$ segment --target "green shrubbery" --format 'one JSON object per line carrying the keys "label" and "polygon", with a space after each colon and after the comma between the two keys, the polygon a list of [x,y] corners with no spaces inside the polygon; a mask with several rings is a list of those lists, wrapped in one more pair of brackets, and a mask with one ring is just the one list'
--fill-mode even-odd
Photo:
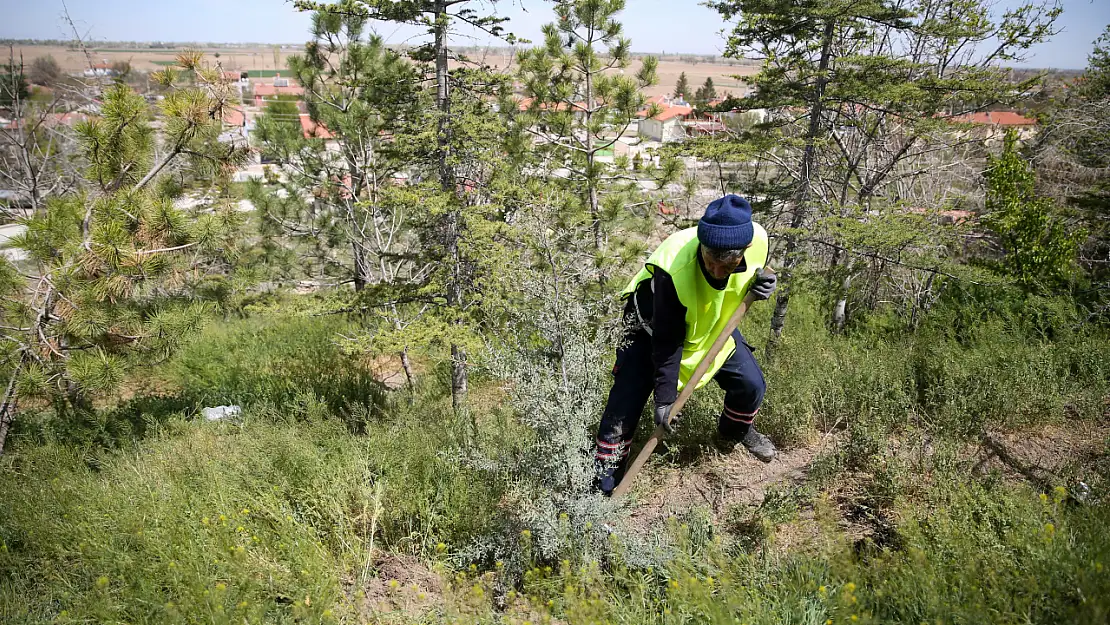
{"label": "green shrubbery", "polygon": [[[534,562],[519,585],[502,595],[499,572],[460,574],[452,581],[451,623],[542,622],[553,617],[577,624],[596,623],[830,624],[842,623],[1097,623],[1110,617],[1110,542],[1101,528],[1108,508],[1068,506],[1063,489],[1043,495],[1004,484],[989,486],[968,483],[952,473],[919,504],[898,510],[904,522],[896,537],[898,548],[881,550],[866,542],[861,548],[848,542],[818,503],[817,532],[829,540],[786,554],[773,547],[775,527],[790,525],[796,503],[788,494],[776,498],[761,522],[767,531],[756,534],[756,544],[717,535],[706,541],[693,524],[671,525],[677,547],[669,564],[663,569],[642,569],[622,564],[622,546],[614,541],[612,558],[605,565],[569,558],[557,563]],[[521,535],[521,550],[529,552],[530,534]]]}
{"label": "green shrubbery", "polygon": [[379,424],[366,436],[353,435],[333,416],[312,421],[250,409],[240,423],[167,422],[160,435],[128,451],[86,454],[60,444],[29,447],[10,457],[0,474],[0,623],[49,622],[326,622],[348,610],[339,581],[376,572],[369,556],[372,532],[376,548],[430,556],[440,540],[454,548],[487,531],[499,492],[473,472],[439,455],[448,436],[442,427],[428,427],[416,418]]}
{"label": "green shrubbery", "polygon": [[[1037,330],[1045,328],[1028,319],[1039,315],[1034,302],[1023,320],[1000,314],[986,314],[958,338],[949,323],[959,302],[942,303],[916,332],[890,336],[882,331],[861,330],[843,337],[831,335],[823,327],[817,308],[802,297],[774,364],[767,368],[768,392],[760,422],[780,443],[795,444],[808,440],[818,433],[864,421],[890,432],[907,425],[919,425],[938,435],[974,436],[989,428],[1006,428],[1078,418],[1090,419],[1102,416],[1110,386],[1110,336],[1103,328],[1058,324],[1049,338]],[[745,324],[750,342],[762,346],[769,307],[759,307]],[[1041,309],[1054,310],[1060,302],[1041,302]]]}
{"label": "green shrubbery", "polygon": [[339,347],[340,333],[352,331],[355,325],[345,319],[334,317],[262,317],[211,325],[174,360],[170,376],[200,404],[211,405],[234,403],[246,405],[265,401],[274,406],[286,406],[305,396],[315,396],[325,403],[331,411],[361,422],[383,401],[383,388],[359,355],[346,353]]}
{"label": "green shrubbery", "polygon": [[[612,512],[582,490],[580,465],[542,477],[562,456],[588,453],[579,425],[561,420],[605,390],[610,356],[575,358],[566,374],[585,399],[543,406],[542,353],[534,364],[506,360],[484,372],[471,415],[453,415],[445,379],[429,374],[411,395],[386,396],[357,358],[343,354],[334,341],[348,323],[335,317],[265,317],[214,324],[158,373],[187,392],[164,398],[138,398],[101,415],[137,425],[112,430],[115,437],[144,436],[118,450],[99,449],[96,437],[22,437],[0,470],[0,622],[322,622],[356,618],[351,589],[377,573],[369,546],[461,566],[432,621],[541,623],[546,615],[571,623],[751,623],[900,622],[1095,622],[1106,618],[1110,545],[1099,529],[1110,518],[1105,501],[1085,506],[1000,483],[970,479],[958,455],[964,442],[984,429],[1103,416],[1110,359],[1099,332],[1056,327],[1051,337],[1026,335],[1029,326],[988,313],[960,337],[953,334],[942,302],[913,334],[889,336],[882,322],[857,327],[845,337],[829,335],[808,295],[796,298],[792,324],[772,367],[761,424],[786,447],[846,429],[814,464],[805,487],[774,489],[759,509],[735,508],[720,525],[692,510],[655,538],[605,536],[602,523]],[[721,404],[714,385],[696,395],[671,449],[703,449]],[[242,403],[245,415],[236,422],[206,423],[186,417],[201,403]],[[852,513],[877,532],[871,539],[851,544],[839,525]],[[743,326],[751,343],[762,346],[769,306],[759,306]],[[787,552],[776,547],[779,533],[800,527],[816,537]],[[895,434],[903,451],[929,443],[938,450],[926,461],[892,452]],[[545,463],[529,464],[541,448]],[[515,387],[499,376],[519,376]]]}

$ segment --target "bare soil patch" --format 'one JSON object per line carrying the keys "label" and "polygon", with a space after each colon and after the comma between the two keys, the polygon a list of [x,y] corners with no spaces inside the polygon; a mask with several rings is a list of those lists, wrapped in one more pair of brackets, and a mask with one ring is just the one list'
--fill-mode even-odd
{"label": "bare soil patch", "polygon": [[431,608],[444,603],[443,579],[415,557],[383,552],[374,560],[378,575],[368,581],[359,594],[354,580],[348,580],[346,584],[349,598],[357,608],[359,623],[411,622],[421,619]]}
{"label": "bare soil patch", "polygon": [[[763,463],[752,456],[741,446],[727,454],[714,451],[703,461],[692,467],[674,467],[664,469],[660,477],[648,493],[637,493],[639,498],[629,516],[629,524],[636,529],[646,529],[668,517],[681,514],[696,506],[703,505],[708,506],[714,523],[719,523],[730,507],[737,504],[758,504],[762,502],[769,487],[781,483],[797,483],[805,480],[808,468],[823,447],[819,444],[781,451],[772,463]],[[644,471],[660,471],[649,466]]]}

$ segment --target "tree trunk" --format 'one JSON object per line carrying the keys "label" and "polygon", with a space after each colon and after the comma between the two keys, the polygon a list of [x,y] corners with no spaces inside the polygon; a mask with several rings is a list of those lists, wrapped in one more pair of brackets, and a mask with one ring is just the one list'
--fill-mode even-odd
{"label": "tree trunk", "polygon": [[585,77],[585,119],[586,135],[585,139],[586,159],[586,178],[589,207],[592,223],[595,250],[600,253],[602,244],[599,204],[596,179],[594,142],[592,132],[589,130],[592,116],[593,98],[592,70],[587,69]]}
{"label": "tree trunk", "polygon": [[922,314],[926,313],[930,307],[930,300],[932,285],[936,276],[936,272],[931,272],[923,288],[914,299],[910,322],[911,331],[916,332]]}
{"label": "tree trunk", "polygon": [[16,393],[16,381],[27,359],[27,355],[25,351],[21,354],[20,359],[12,372],[1,403],[0,404],[0,454],[3,453],[7,435],[14,418],[17,398]]}
{"label": "tree trunk", "polygon": [[354,264],[354,288],[356,292],[363,290],[370,281],[370,267],[365,252],[359,242],[356,241],[352,243]]}
{"label": "tree trunk", "polygon": [[407,384],[411,391],[414,386],[414,375],[406,346],[402,350],[400,354],[401,363],[406,377]]}
{"label": "tree trunk", "polygon": [[843,331],[846,320],[846,312],[847,296],[853,276],[851,267],[849,266],[845,275],[839,286],[838,297],[834,306],[832,323],[834,332],[839,334]]}
{"label": "tree trunk", "polygon": [[[457,194],[454,172],[449,159],[450,142],[449,113],[447,25],[447,0],[435,0],[434,7],[435,63],[437,92],[436,99],[440,114],[437,139],[439,173],[442,190],[446,193]],[[461,311],[463,287],[461,281],[459,244],[460,230],[458,206],[454,203],[446,216],[446,252],[451,266],[447,287],[447,302],[456,311]],[[467,390],[466,351],[461,345],[451,344],[451,384],[453,408],[457,415],[465,410]]]}
{"label": "tree trunk", "polygon": [[801,258],[796,231],[804,226],[809,218],[812,182],[817,169],[816,148],[817,139],[822,134],[823,99],[825,88],[828,81],[827,72],[830,62],[834,31],[834,21],[830,19],[825,24],[818,76],[809,113],[809,125],[806,136],[804,150],[799,169],[800,180],[794,199],[794,211],[790,226],[793,232],[785,235],[784,260],[779,276],[781,284],[771,322],[771,332],[765,354],[766,362],[770,363],[782,334],[790,298],[793,273]]}
{"label": "tree trunk", "polygon": [[93,409],[93,404],[87,393],[75,382],[71,380],[67,380],[65,384],[65,394],[70,407],[79,412],[91,412]]}

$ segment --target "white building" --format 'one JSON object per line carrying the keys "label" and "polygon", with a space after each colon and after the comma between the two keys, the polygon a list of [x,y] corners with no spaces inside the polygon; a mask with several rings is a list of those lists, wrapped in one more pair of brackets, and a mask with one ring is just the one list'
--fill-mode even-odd
{"label": "white building", "polygon": [[[636,114],[641,118],[638,127],[639,135],[648,139],[665,143],[683,140],[686,136],[683,121],[693,114],[693,108],[680,99],[676,100],[663,96],[657,96],[648,100],[646,108]],[[659,111],[652,117],[646,117],[654,110]]]}

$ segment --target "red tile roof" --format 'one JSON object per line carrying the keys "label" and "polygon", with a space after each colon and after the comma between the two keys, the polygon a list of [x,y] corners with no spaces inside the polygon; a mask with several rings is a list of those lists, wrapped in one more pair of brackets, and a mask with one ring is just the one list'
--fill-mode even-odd
{"label": "red tile roof", "polygon": [[231,126],[241,127],[245,125],[246,118],[245,113],[242,109],[232,108],[228,108],[224,110],[223,122]]}
{"label": "red tile roof", "polygon": [[666,108],[652,119],[659,121],[665,121],[677,117],[684,117],[693,113],[693,108],[689,106],[675,105]]}
{"label": "red tile roof", "polygon": [[253,90],[253,94],[255,98],[277,95],[303,95],[304,90],[300,85],[278,86],[263,83],[254,85]]}
{"label": "red tile roof", "polygon": [[657,108],[660,112],[652,118],[658,121],[666,121],[678,116],[684,117],[693,113],[693,108],[687,105],[674,104],[675,100],[663,95],[659,95],[645,100],[645,106],[635,114],[640,118],[646,118],[652,108]]}
{"label": "red tile roof", "polygon": [[313,121],[308,114],[300,114],[299,119],[305,139],[310,138],[330,139],[335,136],[325,127]]}
{"label": "red tile roof", "polygon": [[1036,119],[1028,118],[1012,111],[997,111],[995,112],[982,112],[950,117],[951,120],[962,123],[969,123],[987,125],[1014,126],[1032,126],[1037,124]]}

